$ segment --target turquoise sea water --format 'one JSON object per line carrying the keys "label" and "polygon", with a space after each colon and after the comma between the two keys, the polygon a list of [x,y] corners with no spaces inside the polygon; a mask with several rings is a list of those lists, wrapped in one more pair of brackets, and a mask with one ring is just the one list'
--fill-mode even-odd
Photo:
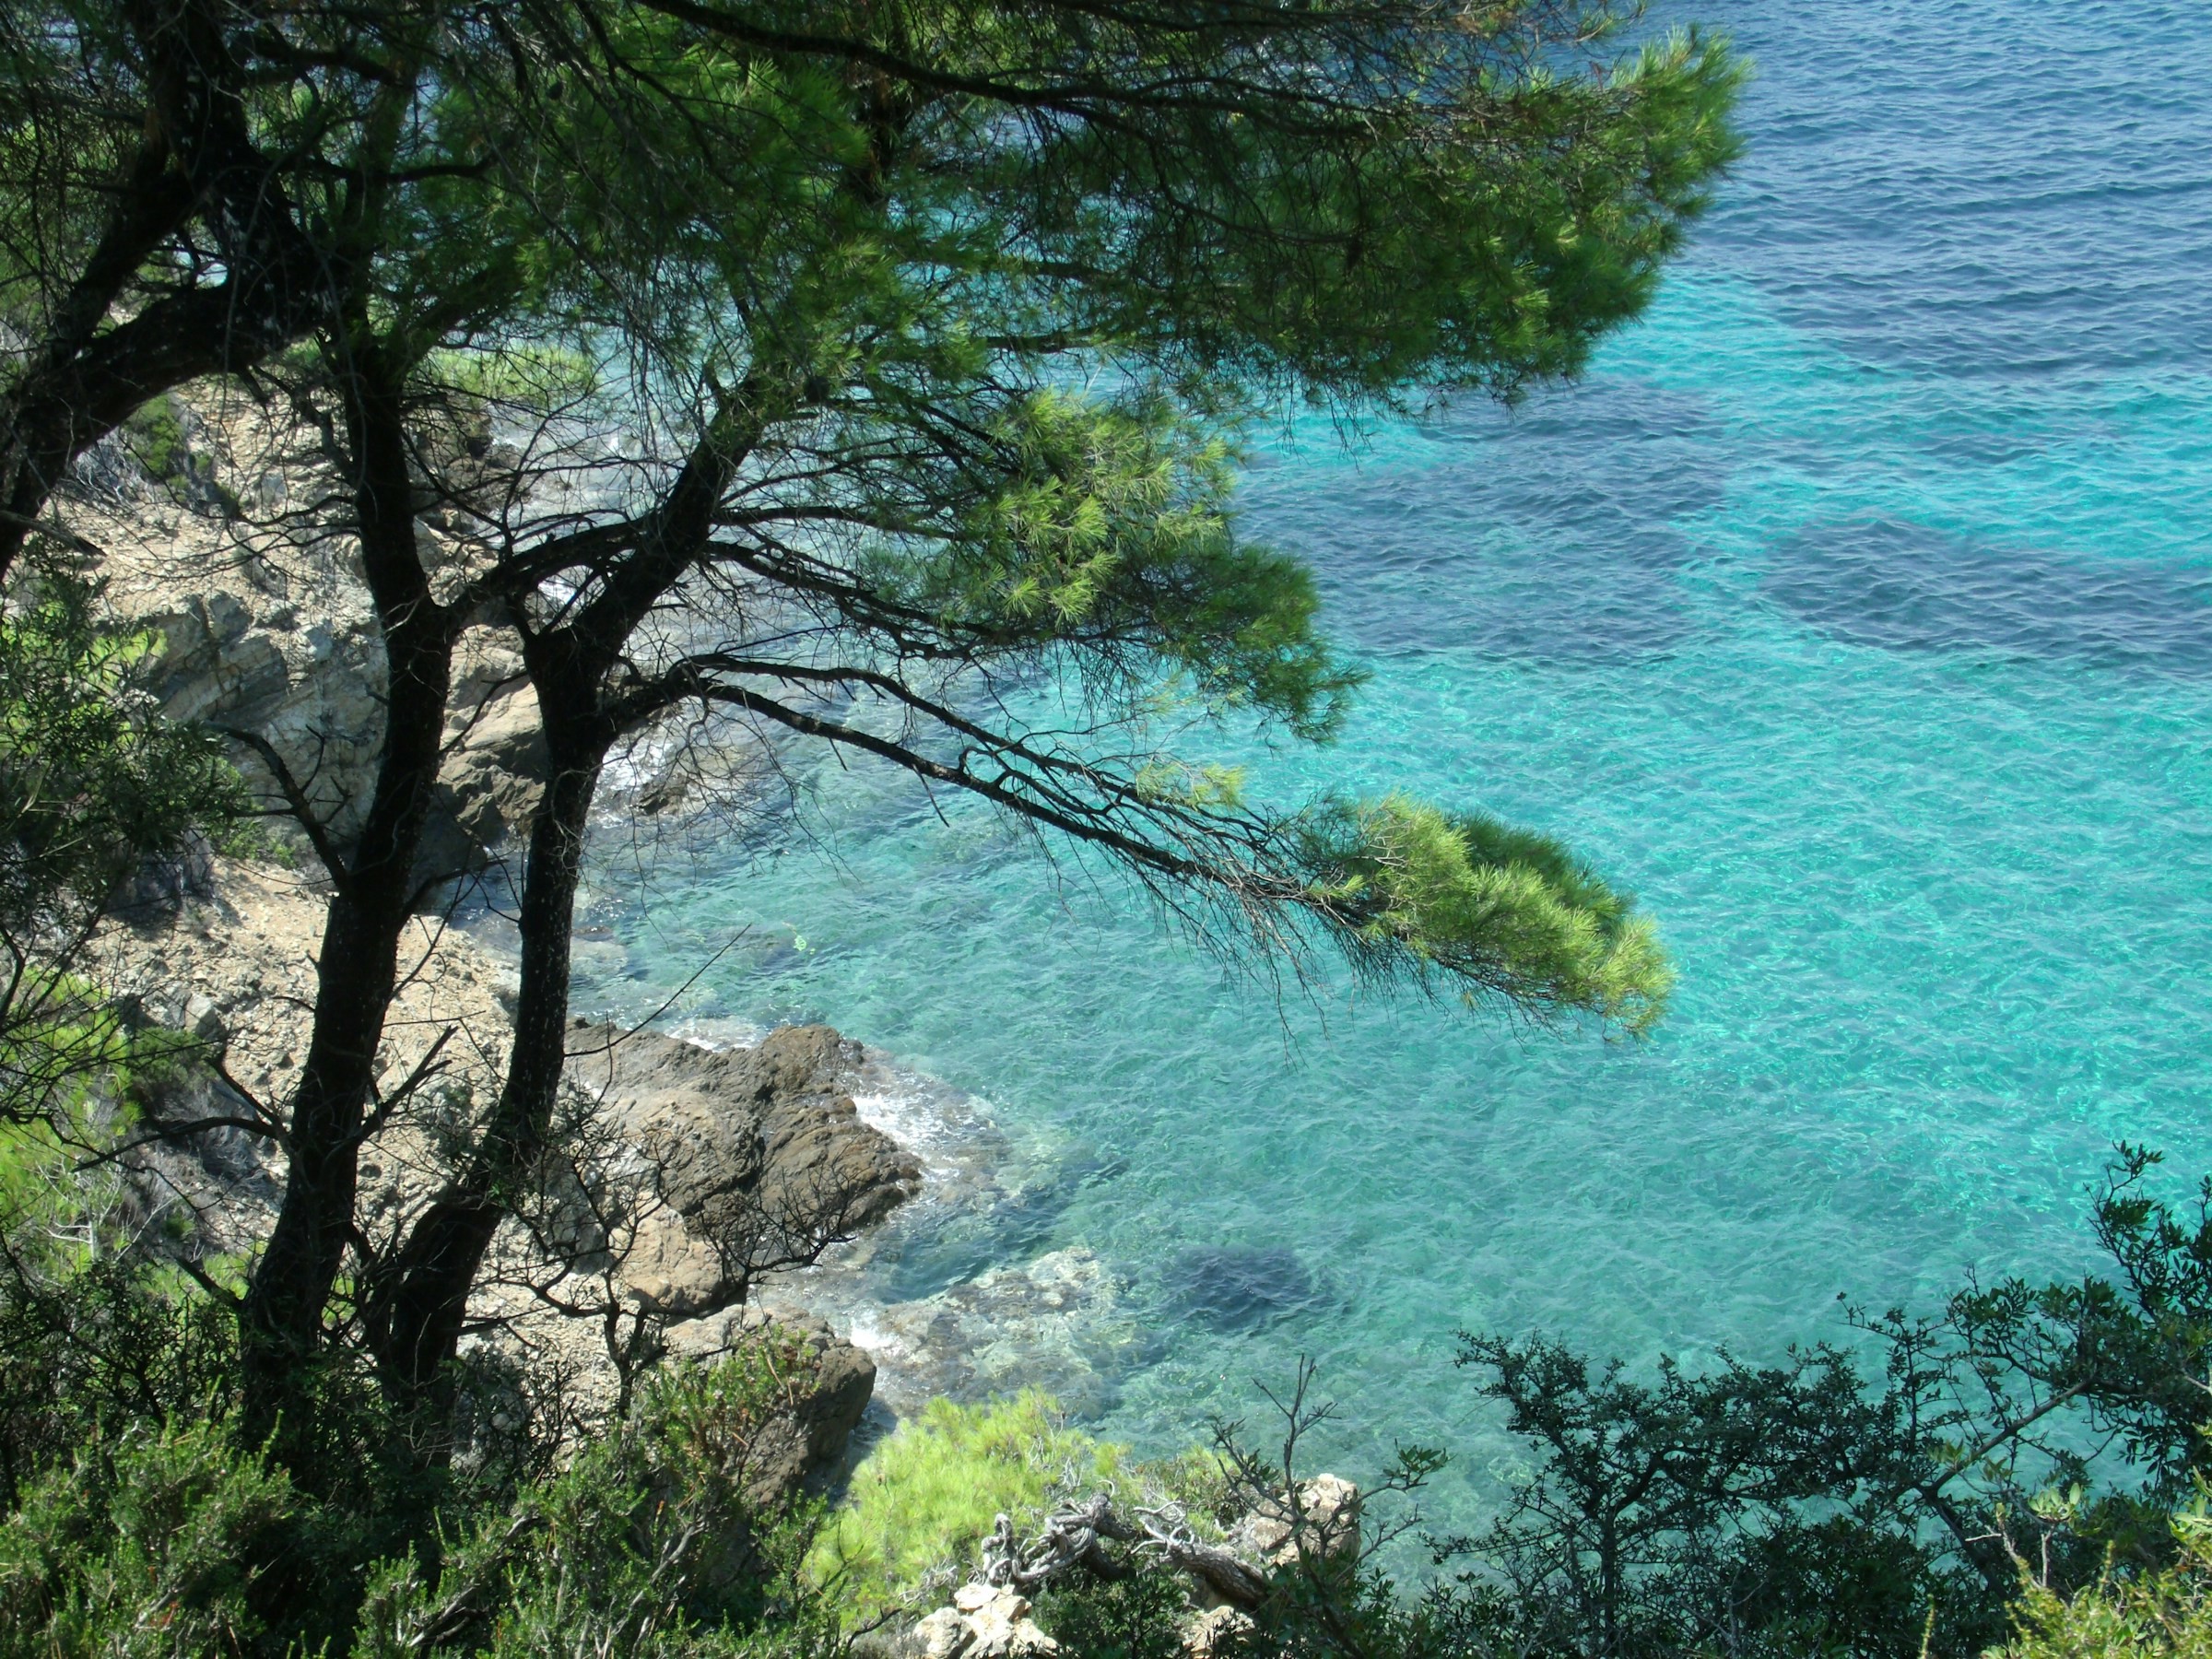
{"label": "turquoise sea water", "polygon": [[1335,753],[1263,758],[1262,785],[1288,792],[1327,777],[1477,804],[1564,834],[1658,914],[1682,975],[1674,1014],[1649,1044],[1522,1032],[1450,1006],[1275,996],[1181,947],[1127,896],[1059,878],[991,821],[864,768],[815,767],[817,842],[772,856],[766,838],[660,860],[645,880],[611,834],[591,914],[620,945],[590,957],[582,1001],[648,1008],[748,927],[681,1000],[686,1018],[827,1020],[977,1100],[1005,1170],[989,1202],[920,1210],[864,1270],[865,1296],[898,1302],[1051,1251],[1085,1247],[1124,1286],[1111,1359],[1072,1403],[1105,1429],[1153,1446],[1181,1441],[1311,1354],[1347,1415],[1328,1450],[1352,1472],[1394,1437],[1448,1443],[1463,1454],[1437,1504],[1464,1512],[1509,1450],[1449,1363],[1455,1326],[1542,1328],[1601,1353],[1770,1356],[1790,1340],[1838,1334],[1837,1293],[1880,1303],[1936,1298],[1967,1270],[2065,1272],[2088,1259],[2081,1193],[2117,1136],[2165,1147],[2179,1178],[2212,1162],[2212,37],[2197,6],[1991,0],[1709,0],[1691,14],[1731,31],[1759,65],[1744,114],[1753,147],[1646,321],[1607,345],[1587,382],[1511,412],[1467,406],[1345,454],[1324,432],[1288,435],[1249,477],[1251,526],[1316,561],[1338,633],[1375,671],[1360,713]]}

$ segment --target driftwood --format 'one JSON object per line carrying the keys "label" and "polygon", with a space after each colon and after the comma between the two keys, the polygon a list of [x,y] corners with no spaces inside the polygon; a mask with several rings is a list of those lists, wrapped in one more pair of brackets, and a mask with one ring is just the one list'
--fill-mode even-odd
{"label": "driftwood", "polygon": [[984,1547],[981,1583],[1029,1594],[1073,1567],[1108,1580],[1126,1578],[1134,1569],[1105,1547],[1108,1540],[1129,1545],[1135,1553],[1148,1553],[1199,1580],[1225,1602],[1246,1610],[1259,1606],[1269,1593],[1267,1578],[1232,1551],[1197,1537],[1182,1505],[1132,1509],[1127,1519],[1114,1511],[1111,1494],[1101,1494],[1050,1514],[1037,1538],[1025,1545],[1017,1540],[1010,1519],[1002,1513]]}

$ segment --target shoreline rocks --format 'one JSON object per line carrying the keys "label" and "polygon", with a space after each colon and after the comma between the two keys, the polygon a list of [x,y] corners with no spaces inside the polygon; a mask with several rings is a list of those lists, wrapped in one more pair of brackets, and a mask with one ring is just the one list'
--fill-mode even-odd
{"label": "shoreline rocks", "polygon": [[[567,1240],[510,1223],[494,1245],[496,1278],[512,1287],[571,1272],[608,1271],[636,1310],[668,1320],[667,1351],[709,1358],[770,1319],[798,1333],[818,1363],[818,1388],[798,1409],[793,1467],[811,1473],[834,1465],[874,1394],[872,1358],[806,1314],[748,1307],[759,1266],[818,1234],[843,1236],[876,1225],[919,1189],[922,1171],[911,1153],[861,1118],[845,1085],[861,1051],[829,1027],[782,1028],[747,1050],[714,1051],[675,1038],[579,1022],[570,1032],[573,1088],[590,1106],[596,1137],[579,1173],[597,1188]],[[112,921],[94,944],[93,963],[128,1021],[194,1034],[242,1090],[274,1108],[289,1098],[307,1043],[326,899],[312,876],[214,854],[177,901]],[[447,1088],[482,1099],[497,1088],[509,1041],[512,968],[467,934],[425,920],[408,947],[407,975],[392,1011],[382,1065],[387,1088],[405,1077],[449,1029]],[[229,1128],[147,1150],[135,1180],[146,1214],[188,1218],[199,1251],[250,1251],[274,1222],[285,1167],[280,1150]],[[363,1222],[372,1237],[394,1239],[441,1182],[447,1161],[433,1151],[440,1105],[425,1100],[424,1122],[395,1121],[364,1145],[359,1169]],[[596,1324],[551,1314],[534,1297],[492,1286],[483,1305],[580,1379],[589,1406],[606,1406],[616,1377]],[[190,1066],[161,1081],[155,1107],[171,1119],[246,1114],[233,1086],[208,1067]],[[626,1184],[636,1195],[628,1237],[606,1236],[607,1194]]]}
{"label": "shoreline rocks", "polygon": [[[357,829],[382,734],[382,657],[353,537],[327,510],[332,481],[312,441],[271,411],[218,393],[182,409],[197,474],[229,480],[225,491],[188,500],[135,474],[127,458],[64,504],[71,522],[105,548],[106,604],[153,639],[149,687],[170,714],[253,733],[281,753],[342,846]],[[679,1322],[711,1317],[757,1291],[760,1265],[806,1253],[802,1211],[832,1217],[844,1235],[874,1230],[923,1185],[913,1154],[858,1117],[851,1097],[865,1057],[826,1028],[770,1035],[758,1060],[645,1033],[614,1043],[606,1027],[573,1030],[571,1078],[602,1096],[618,1143],[596,1147],[643,1195],[612,1233],[582,1171],[552,1245],[579,1265],[620,1255],[618,1284],[637,1310]],[[298,867],[243,862],[199,848],[135,882],[102,947],[130,1018],[192,1033],[222,1056],[239,1091],[275,1107],[288,1098],[304,1051],[326,892],[312,848],[277,831]],[[1081,1250],[987,1272],[935,1298],[886,1310],[882,1357],[913,1377],[890,1390],[906,1403],[940,1391],[971,1396],[1041,1380],[1080,1411],[1103,1407],[1135,1335],[1113,1276]],[[541,793],[547,767],[535,698],[511,632],[476,625],[457,645],[442,762],[418,873],[486,872],[492,882]],[[383,1086],[406,1077],[440,1030],[453,1030],[436,1087],[481,1100],[496,1090],[509,1044],[514,974],[502,954],[427,912],[404,947],[406,982],[386,1035]],[[646,732],[608,764],[609,811],[665,815],[760,798],[767,765],[758,738],[716,728],[706,735]],[[194,1215],[207,1250],[248,1249],[274,1220],[283,1159],[236,1133],[149,1157],[149,1206]],[[393,1126],[364,1147],[360,1191],[371,1236],[394,1236],[440,1177],[436,1124]],[[439,580],[473,556],[464,521],[426,525],[425,557]],[[231,1085],[204,1077],[180,1112],[218,1100]],[[776,1300],[810,1307],[822,1288],[784,1282]],[[256,755],[233,746],[248,779],[275,793]],[[527,1242],[502,1238],[508,1265],[523,1260]],[[941,1168],[940,1199],[960,1178]],[[526,1317],[520,1294],[502,1312]]]}
{"label": "shoreline rocks", "polygon": [[680,1319],[698,1318],[744,1300],[757,1274],[875,1225],[920,1189],[919,1163],[887,1135],[862,1121],[840,1078],[858,1062],[858,1047],[827,1026],[781,1027],[750,1049],[714,1051],[674,1038],[578,1021],[569,1035],[569,1082],[593,1097],[604,1128],[621,1141],[629,1167],[645,1171],[661,1202],[637,1219],[616,1273],[641,1307]]}

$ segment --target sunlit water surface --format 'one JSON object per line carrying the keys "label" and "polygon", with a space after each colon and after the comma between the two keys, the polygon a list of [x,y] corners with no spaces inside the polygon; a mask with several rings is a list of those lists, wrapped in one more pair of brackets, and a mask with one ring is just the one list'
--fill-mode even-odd
{"label": "sunlit water surface", "polygon": [[2212,36],[2196,7],[2006,0],[1712,0],[1698,10],[1758,60],[1745,115],[1753,147],[1646,321],[1609,344],[1585,382],[1510,413],[1468,406],[1346,455],[1325,431],[1299,432],[1254,466],[1246,494],[1251,528],[1309,554],[1324,576],[1337,633],[1375,673],[1359,714],[1333,753],[1262,758],[1254,776],[1285,795],[1325,780],[1478,805],[1566,835],[1660,916],[1682,981],[1673,1015],[1648,1045],[1521,1032],[1448,1005],[1275,997],[1179,945],[1127,896],[1064,883],[983,816],[866,769],[818,768],[819,846],[771,856],[768,839],[660,859],[641,884],[628,836],[605,832],[581,1001],[633,1015],[656,1006],[735,935],[671,1017],[707,1032],[820,1018],[893,1057],[864,1105],[927,1147],[939,1182],[836,1293],[840,1315],[881,1336],[877,1310],[1072,1249],[1109,1288],[1033,1321],[1013,1298],[982,1385],[1044,1380],[1099,1427],[1151,1447],[1182,1442],[1312,1355],[1346,1413],[1322,1450],[1358,1475],[1395,1438],[1447,1444],[1460,1454],[1431,1508],[1465,1519],[1512,1451],[1450,1362],[1457,1326],[1542,1329],[1601,1353],[1771,1356],[1789,1341],[1839,1334],[1839,1292],[1877,1304],[1935,1299],[1968,1270],[2062,1272],[2087,1260],[2081,1192],[2119,1136],[2163,1146],[2180,1171],[2212,1166]]}

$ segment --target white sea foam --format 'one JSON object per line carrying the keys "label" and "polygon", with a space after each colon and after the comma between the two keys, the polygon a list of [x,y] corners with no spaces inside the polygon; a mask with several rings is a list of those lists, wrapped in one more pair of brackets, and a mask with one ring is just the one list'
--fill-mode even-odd
{"label": "white sea foam", "polygon": [[692,1016],[664,1029],[666,1035],[712,1052],[719,1053],[755,1046],[768,1035],[771,1029],[750,1021],[731,1018]]}

